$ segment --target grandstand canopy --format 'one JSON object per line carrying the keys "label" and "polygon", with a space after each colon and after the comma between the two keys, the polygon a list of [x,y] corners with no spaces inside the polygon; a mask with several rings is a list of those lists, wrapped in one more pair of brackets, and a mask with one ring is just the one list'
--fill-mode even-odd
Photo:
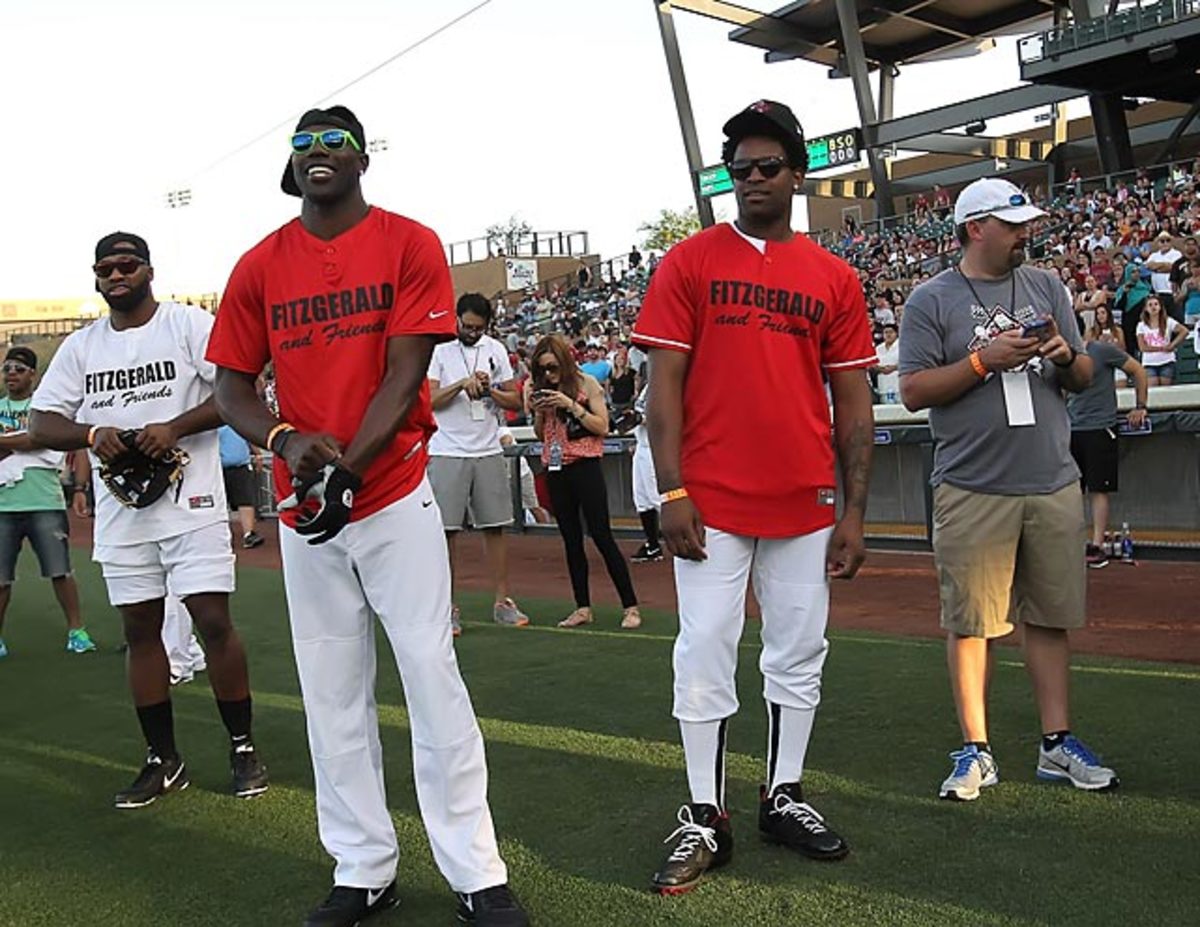
{"label": "grandstand canopy", "polygon": [[[973,54],[986,37],[999,34],[1032,32],[1050,25],[1055,0],[855,0],[865,57],[874,67],[883,62],[900,64]],[[744,24],[730,34],[731,40],[765,49],[769,61],[801,58],[836,67],[841,47],[841,34],[834,0],[796,0],[756,21]]]}

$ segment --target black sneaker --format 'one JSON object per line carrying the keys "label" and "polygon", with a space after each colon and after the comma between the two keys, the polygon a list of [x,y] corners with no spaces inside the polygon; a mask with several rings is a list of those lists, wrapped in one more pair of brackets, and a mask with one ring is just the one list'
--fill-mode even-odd
{"label": "black sneaker", "polygon": [[234,796],[241,798],[252,798],[265,792],[269,788],[267,769],[259,759],[252,743],[246,742],[231,748],[230,757]]}
{"label": "black sneaker", "polygon": [[252,531],[243,535],[242,545],[244,549],[252,549],[262,545],[265,542],[262,536]]}
{"label": "black sneaker", "polygon": [[341,886],[335,886],[323,903],[310,913],[304,923],[304,927],[355,927],[367,918],[396,906],[399,900],[396,894],[396,884],[394,879],[388,886],[378,889],[370,889]]}
{"label": "black sneaker", "polygon": [[1085,560],[1089,569],[1099,569],[1107,566],[1109,562],[1109,558],[1102,547],[1089,543],[1085,547]]}
{"label": "black sneaker", "polygon": [[661,561],[663,557],[661,546],[656,546],[652,547],[647,543],[643,543],[635,553],[631,557],[631,562],[638,563],[654,562]]}
{"label": "black sneaker", "polygon": [[728,815],[709,804],[685,804],[679,810],[677,818],[681,825],[662,842],[672,844],[672,849],[664,862],[652,877],[652,890],[660,894],[682,894],[694,888],[707,870],[723,865],[731,859],[733,847],[733,837]]}
{"label": "black sneaker", "polygon": [[481,927],[528,927],[529,922],[527,914],[516,900],[506,883],[472,893],[456,893],[458,900],[457,917],[460,922],[477,925]]}
{"label": "black sneaker", "polygon": [[115,807],[119,809],[130,809],[141,808],[154,802],[159,796],[172,791],[183,791],[190,784],[183,760],[178,756],[165,760],[150,751],[147,756],[146,763],[132,784],[127,788],[117,793],[115,797]]}
{"label": "black sneaker", "polygon": [[825,824],[823,817],[804,801],[800,782],[782,784],[770,795],[765,786],[760,789],[759,829],[763,838],[770,842],[783,845],[811,858],[823,860],[836,860],[847,856],[849,848],[845,841]]}

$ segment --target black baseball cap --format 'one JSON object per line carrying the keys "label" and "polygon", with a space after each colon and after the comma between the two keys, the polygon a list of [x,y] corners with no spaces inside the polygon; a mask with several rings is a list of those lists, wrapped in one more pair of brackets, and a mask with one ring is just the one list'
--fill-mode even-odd
{"label": "black baseball cap", "polygon": [[146,241],[141,237],[132,233],[118,231],[106,235],[97,242],[95,249],[95,259],[97,263],[104,258],[116,255],[132,255],[140,258],[150,265],[150,253]]}
{"label": "black baseball cap", "polygon": [[37,369],[38,358],[34,351],[27,347],[21,346],[14,346],[9,349],[5,357],[5,361],[13,360],[23,364],[28,367],[35,370]]}
{"label": "black baseball cap", "polygon": [[782,143],[791,166],[803,170],[807,170],[808,160],[803,130],[792,110],[782,103],[764,99],[755,102],[728,120],[722,128],[727,140],[723,149],[723,157],[728,163],[740,141],[746,137],[759,136],[774,138]]}
{"label": "black baseball cap", "polygon": [[[325,109],[314,108],[304,113],[300,118],[294,130],[296,132],[318,125],[344,129],[350,133],[358,144],[361,151],[366,152],[365,134],[362,124],[348,107],[336,105]],[[302,194],[295,180],[289,155],[281,180],[281,189],[287,194],[298,197]]]}

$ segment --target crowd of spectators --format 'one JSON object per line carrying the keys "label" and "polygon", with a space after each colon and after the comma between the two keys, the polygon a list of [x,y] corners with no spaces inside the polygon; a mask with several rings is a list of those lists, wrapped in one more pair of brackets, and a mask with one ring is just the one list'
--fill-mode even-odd
{"label": "crowd of spectators", "polygon": [[[1138,171],[1107,183],[1103,178],[1086,181],[1075,171],[1049,194],[1037,186],[1026,192],[1050,214],[1036,224],[1029,251],[1029,263],[1061,275],[1085,337],[1114,341],[1136,358],[1148,352],[1159,369],[1158,385],[1176,382],[1176,351],[1183,336],[1195,335],[1200,317],[1200,160]],[[658,254],[641,255],[635,247],[628,257],[603,264],[582,265],[578,272],[514,303],[497,305],[497,335],[510,349],[518,377],[528,376],[528,351],[539,335],[558,331],[569,339],[577,361],[603,385],[616,412],[629,407],[640,386],[644,357],[628,340]],[[883,369],[875,374],[878,399],[895,402],[894,356],[904,305],[913,287],[956,262],[959,250],[953,227],[952,204],[956,192],[939,186],[912,199],[908,215],[864,226],[848,215],[841,229],[814,234],[823,245],[855,267],[862,283]]]}

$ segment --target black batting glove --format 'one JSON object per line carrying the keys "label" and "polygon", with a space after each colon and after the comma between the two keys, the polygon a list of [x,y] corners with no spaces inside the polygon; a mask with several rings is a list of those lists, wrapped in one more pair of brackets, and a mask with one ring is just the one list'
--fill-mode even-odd
{"label": "black batting glove", "polygon": [[362,486],[362,479],[343,467],[331,464],[325,466],[319,478],[314,481],[302,481],[300,485],[293,483],[294,493],[287,501],[296,500],[292,505],[300,505],[307,499],[314,498],[320,501],[316,512],[310,515],[302,513],[297,520],[296,533],[308,537],[308,544],[315,545],[324,543],[335,537],[349,522],[355,494]]}

